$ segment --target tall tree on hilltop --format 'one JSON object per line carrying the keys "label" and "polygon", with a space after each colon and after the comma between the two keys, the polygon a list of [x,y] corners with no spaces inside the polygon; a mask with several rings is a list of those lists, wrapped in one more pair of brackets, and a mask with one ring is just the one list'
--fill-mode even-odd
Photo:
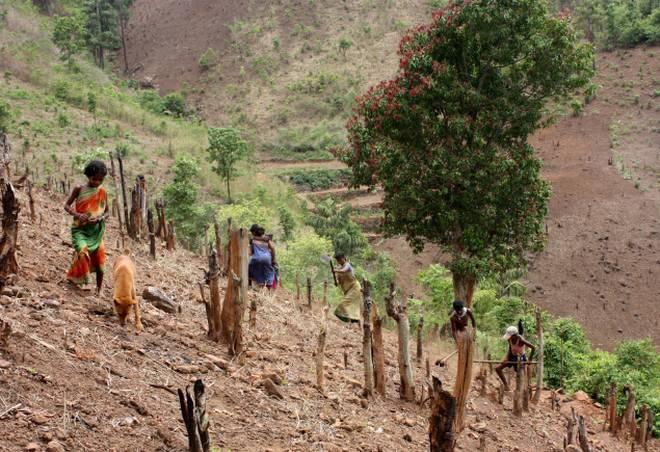
{"label": "tall tree on hilltop", "polygon": [[208,134],[209,146],[207,149],[208,155],[208,160],[212,165],[213,171],[225,180],[228,200],[231,204],[231,196],[230,183],[238,174],[236,167],[237,163],[247,158],[249,150],[247,142],[242,139],[238,130],[231,128],[208,128]]}
{"label": "tall tree on hilltop", "polygon": [[353,169],[352,185],[384,186],[385,234],[404,234],[415,251],[423,250],[425,242],[436,243],[450,255],[449,268],[452,272],[455,296],[470,306],[475,285],[481,276],[523,265],[525,252],[541,250],[545,242],[544,223],[550,191],[549,185],[540,178],[541,163],[527,141],[530,134],[545,125],[543,110],[547,101],[564,97],[587,84],[592,75],[592,48],[579,41],[566,18],[550,16],[546,0],[459,0],[434,14],[431,24],[417,26],[404,36],[400,44],[400,70],[397,76],[372,88],[359,99],[353,116],[347,124],[350,146],[340,152],[341,159]]}
{"label": "tall tree on hilltop", "polygon": [[104,69],[105,65],[105,56],[106,50],[113,50],[119,48],[119,43],[117,30],[118,18],[118,13],[113,0],[84,0],[82,9],[88,19],[86,26],[88,38],[87,42],[98,66]]}
{"label": "tall tree on hilltop", "polygon": [[121,44],[124,63],[124,72],[127,73],[129,69],[127,57],[126,34],[126,29],[128,25],[128,21],[130,16],[130,7],[134,0],[113,0],[114,6],[117,12],[117,19],[119,30],[119,35],[121,40]]}

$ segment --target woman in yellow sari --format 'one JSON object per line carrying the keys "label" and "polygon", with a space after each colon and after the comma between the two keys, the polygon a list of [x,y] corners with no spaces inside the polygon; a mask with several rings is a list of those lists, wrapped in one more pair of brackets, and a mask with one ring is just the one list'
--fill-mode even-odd
{"label": "woman in yellow sari", "polygon": [[337,307],[334,313],[336,317],[345,322],[352,322],[359,323],[361,319],[362,298],[361,287],[354,273],[353,268],[346,258],[343,253],[336,253],[335,258],[339,266],[335,271],[337,282],[344,295],[342,302]]}
{"label": "woman in yellow sari", "polygon": [[107,172],[107,167],[102,161],[94,160],[85,167],[84,172],[88,179],[88,183],[74,188],[64,207],[66,212],[73,216],[73,224],[71,229],[73,246],[75,251],[72,265],[67,274],[67,279],[76,286],[81,287],[89,282],[89,273],[96,272],[96,293],[100,293],[103,281],[105,258],[104,242],[105,222],[109,215],[108,209],[107,196],[102,184]]}

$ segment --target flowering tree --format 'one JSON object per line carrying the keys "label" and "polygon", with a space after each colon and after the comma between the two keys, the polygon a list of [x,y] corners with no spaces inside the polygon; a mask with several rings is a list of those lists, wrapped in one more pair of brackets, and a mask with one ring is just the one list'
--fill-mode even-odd
{"label": "flowering tree", "polygon": [[340,158],[353,169],[352,185],[380,185],[384,188],[385,234],[405,234],[410,245],[419,252],[427,241],[440,245],[451,257],[448,265],[453,275],[455,296],[470,305],[475,284],[480,276],[522,265],[525,251],[541,250],[545,240],[543,224],[550,192],[549,185],[540,178],[541,163],[526,140],[534,131],[545,125],[543,110],[547,101],[561,98],[586,85],[592,75],[592,47],[580,43],[567,18],[550,16],[545,0],[458,0],[434,14],[431,24],[417,26],[403,37],[400,44],[400,70],[393,79],[381,82],[361,97],[347,126],[350,146],[340,152]]}

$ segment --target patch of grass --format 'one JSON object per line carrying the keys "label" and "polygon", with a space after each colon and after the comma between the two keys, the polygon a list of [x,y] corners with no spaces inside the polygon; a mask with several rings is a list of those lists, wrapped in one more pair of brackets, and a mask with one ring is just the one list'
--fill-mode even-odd
{"label": "patch of grass", "polygon": [[294,185],[299,191],[316,191],[329,189],[331,188],[345,186],[348,182],[351,174],[349,169],[295,169],[293,170],[288,170],[278,174],[279,178]]}

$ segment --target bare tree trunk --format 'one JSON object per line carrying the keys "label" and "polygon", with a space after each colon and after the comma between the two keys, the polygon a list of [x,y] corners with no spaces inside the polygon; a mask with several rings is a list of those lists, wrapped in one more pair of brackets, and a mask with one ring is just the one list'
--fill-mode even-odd
{"label": "bare tree trunk", "polygon": [[190,452],[210,452],[212,447],[208,430],[209,424],[206,407],[207,403],[205,388],[202,379],[197,379],[194,384],[194,400],[191,395],[189,386],[185,388],[185,393],[180,389],[177,390],[183,419],[188,435]]}
{"label": "bare tree trunk", "polygon": [[126,230],[128,236],[130,237],[132,236],[131,232],[130,219],[128,208],[127,195],[126,197],[125,179],[123,165],[123,161],[121,156],[118,151],[116,155],[117,157],[120,175],[121,186],[123,202],[124,214]]}
{"label": "bare tree trunk", "polygon": [[429,420],[429,430],[430,452],[453,452],[456,444],[456,435],[454,430],[456,411],[456,400],[450,393],[442,389],[442,385],[440,381],[437,377],[433,377],[433,390],[431,394],[431,414]]}
{"label": "bare tree trunk", "polygon": [[415,400],[413,369],[410,358],[409,347],[409,339],[410,335],[409,324],[407,314],[407,305],[405,300],[395,305],[394,300],[396,293],[393,282],[390,286],[390,293],[385,297],[387,313],[391,317],[397,322],[398,336],[398,358],[400,377],[400,394],[401,398],[411,402]]}
{"label": "bare tree trunk", "polygon": [[2,237],[0,240],[0,287],[4,287],[7,276],[18,273],[19,267],[16,255],[16,250],[18,235],[18,217],[20,210],[20,205],[13,186],[8,180],[0,179],[0,190],[2,193],[2,205],[3,209],[2,224]]}
{"label": "bare tree trunk", "polygon": [[228,269],[228,285],[222,311],[222,327],[224,337],[229,346],[229,353],[234,356],[240,355],[243,350],[242,323],[247,299],[248,251],[248,236],[244,229],[232,232],[230,242],[230,265]]}
{"label": "bare tree trunk", "polygon": [[624,392],[627,391],[628,397],[626,405],[622,418],[622,425],[623,429],[627,430],[632,438],[634,438],[636,433],[636,429],[635,408],[636,402],[635,393],[631,386],[624,386]]}
{"label": "bare tree trunk", "polygon": [[617,392],[615,383],[611,383],[608,393],[607,406],[607,416],[606,423],[609,423],[609,429],[612,433],[616,433],[617,401]]}
{"label": "bare tree trunk", "polygon": [[224,302],[222,306],[222,333],[225,341],[229,344],[233,343],[234,307],[234,302],[233,298],[235,293],[233,290],[234,280],[232,277],[232,272],[238,277],[240,270],[239,260],[240,248],[238,231],[233,230],[229,236],[228,249],[227,255],[229,260],[229,264],[227,268],[227,285]]}
{"label": "bare tree trunk", "polygon": [[323,308],[327,314],[329,308],[327,298],[328,286],[328,282],[326,279],[323,284],[323,297],[322,304]]}
{"label": "bare tree trunk", "polygon": [[568,445],[575,444],[574,440],[575,436],[575,428],[577,424],[577,419],[574,408],[571,406],[571,415],[568,419],[567,428],[567,432],[564,443],[564,447],[565,449]]}
{"label": "bare tree trunk", "polygon": [[222,255],[221,236],[220,231],[220,227],[217,218],[214,218],[214,224],[215,244],[216,252],[218,256],[218,262],[221,263],[223,262]]}
{"label": "bare tree trunk", "polygon": [[166,247],[168,251],[172,251],[176,249],[176,234],[174,225],[172,220],[170,220],[167,229],[167,238]]}
{"label": "bare tree trunk", "polygon": [[465,417],[465,413],[467,398],[470,389],[472,377],[473,354],[474,352],[473,339],[470,332],[466,332],[459,336],[459,340],[457,345],[458,349],[458,356],[457,371],[453,395],[456,401],[456,413],[454,431],[458,432],[462,431]]}
{"label": "bare tree trunk", "polygon": [[309,278],[308,276],[306,281],[307,285],[307,298],[308,306],[311,310],[312,306],[312,284],[310,276]]}
{"label": "bare tree trunk", "polygon": [[475,276],[455,273],[452,275],[453,279],[454,297],[458,300],[463,301],[468,308],[472,308],[473,297],[477,280]]}
{"label": "bare tree trunk", "polygon": [[378,313],[377,305],[374,305],[372,318],[373,322],[372,345],[372,349],[374,365],[374,379],[375,389],[381,396],[385,396],[386,390],[386,385],[385,362],[383,341],[382,320]]}
{"label": "bare tree trunk", "polygon": [[222,308],[220,299],[219,282],[219,276],[218,259],[216,253],[212,253],[209,257],[209,272],[208,276],[210,291],[210,297],[209,310],[211,314],[209,324],[209,337],[216,342],[220,340],[222,329],[222,323],[221,316]]}
{"label": "bare tree trunk", "polygon": [[518,417],[522,416],[523,405],[524,379],[524,372],[522,364],[520,357],[518,357],[518,361],[516,369],[516,384],[513,401],[513,414]]}
{"label": "bare tree trunk", "polygon": [[238,283],[238,297],[235,297],[233,339],[230,349],[230,353],[234,356],[241,356],[244,348],[243,341],[243,331],[242,327],[245,309],[248,299],[248,254],[249,238],[246,230],[242,228],[238,231],[239,243],[239,257],[238,268],[240,277]]}
{"label": "bare tree trunk", "polygon": [[151,257],[156,261],[156,242],[155,237],[154,224],[153,213],[151,209],[147,209],[147,224],[149,233],[150,253]]}
{"label": "bare tree trunk", "polygon": [[296,284],[296,301],[298,305],[300,304],[301,296],[301,291],[300,287],[299,274],[296,274],[295,282]]}
{"label": "bare tree trunk", "polygon": [[316,370],[316,379],[317,387],[321,393],[325,393],[324,380],[324,359],[325,349],[327,330],[327,323],[323,318],[321,325],[317,342],[316,354],[315,358]]}
{"label": "bare tree trunk", "polygon": [[588,439],[586,429],[584,418],[581,414],[578,421],[578,439],[582,452],[592,452]]}
{"label": "bare tree trunk", "polygon": [[650,421],[649,407],[645,404],[641,406],[640,411],[641,417],[640,426],[637,437],[637,441],[644,449],[646,452],[648,449],[647,441],[649,436],[649,434],[652,428]]}
{"label": "bare tree trunk", "polygon": [[543,389],[544,381],[544,338],[542,320],[541,310],[537,307],[535,312],[536,322],[537,340],[538,344],[537,348],[538,352],[536,371],[537,375],[536,381],[537,385],[537,389],[534,395],[533,402],[536,403],[540,402],[541,393]]}
{"label": "bare tree trunk", "polygon": [[26,181],[27,186],[28,198],[30,214],[30,218],[32,223],[36,223],[36,216],[35,205],[32,190],[33,184],[31,178],[28,178]]}
{"label": "bare tree trunk", "polygon": [[363,303],[364,307],[363,312],[363,355],[365,382],[364,394],[367,398],[373,396],[374,384],[373,374],[374,374],[372,352],[371,310],[372,302],[370,294],[370,285],[369,281],[365,279],[363,282]]}
{"label": "bare tree trunk", "polygon": [[417,330],[416,359],[418,363],[421,363],[422,358],[423,354],[423,332],[424,318],[420,316],[420,319],[417,326]]}

